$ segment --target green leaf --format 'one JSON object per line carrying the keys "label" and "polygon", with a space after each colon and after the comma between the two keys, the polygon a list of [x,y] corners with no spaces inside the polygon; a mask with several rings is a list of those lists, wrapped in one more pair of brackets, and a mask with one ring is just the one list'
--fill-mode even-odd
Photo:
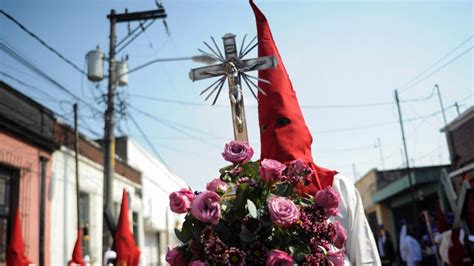
{"label": "green leaf", "polygon": [[255,205],[251,200],[247,199],[247,208],[251,217],[256,218],[258,217],[257,210],[257,209]]}
{"label": "green leaf", "polygon": [[290,195],[292,191],[292,186],[288,183],[278,183],[275,185],[275,189],[274,194],[285,197],[291,196]]}

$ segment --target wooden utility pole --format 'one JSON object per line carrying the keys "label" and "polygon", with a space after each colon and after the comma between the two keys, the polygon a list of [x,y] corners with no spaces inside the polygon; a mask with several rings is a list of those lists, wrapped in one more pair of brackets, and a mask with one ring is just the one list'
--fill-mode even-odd
{"label": "wooden utility pole", "polygon": [[[104,127],[104,137],[103,141],[104,151],[104,218],[108,228],[103,227],[103,253],[112,245],[112,236],[115,230],[115,220],[112,209],[113,207],[113,184],[115,160],[115,139],[114,135],[115,121],[115,97],[116,89],[119,79],[117,76],[115,59],[116,53],[116,24],[124,22],[140,21],[141,25],[144,21],[166,18],[166,12],[162,6],[158,6],[158,8],[154,10],[129,13],[127,11],[122,14],[117,14],[113,8],[107,17],[110,22],[109,51],[108,62],[109,63],[108,74],[107,107],[104,117],[105,124]],[[134,39],[133,38],[119,48],[121,50]]]}
{"label": "wooden utility pole", "polygon": [[398,111],[400,125],[404,151],[406,165],[406,169],[408,176],[409,185],[410,193],[412,204],[412,208],[415,225],[416,224],[418,223],[417,218],[417,203],[414,190],[412,176],[412,172],[410,168],[409,158],[408,153],[403,122],[401,109],[400,107],[400,103],[397,90],[395,90],[395,98]]}
{"label": "wooden utility pole", "polygon": [[79,169],[79,138],[78,117],[78,107],[77,103],[74,103],[73,107],[74,111],[74,122],[75,140],[74,144],[75,154],[75,171],[76,193],[76,199],[77,219],[77,223],[78,229],[79,229],[81,225],[80,220],[80,190]]}

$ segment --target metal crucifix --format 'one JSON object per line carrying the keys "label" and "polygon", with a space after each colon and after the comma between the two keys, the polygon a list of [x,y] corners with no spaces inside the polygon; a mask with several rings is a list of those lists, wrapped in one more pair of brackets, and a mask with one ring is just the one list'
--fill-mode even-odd
{"label": "metal crucifix", "polygon": [[216,77],[220,77],[200,93],[200,96],[212,89],[206,97],[206,101],[217,91],[212,106],[216,103],[225,82],[227,79],[229,90],[229,95],[231,106],[234,134],[234,139],[241,141],[248,141],[248,137],[244,106],[241,84],[242,78],[256,99],[257,96],[253,88],[265,95],[265,93],[252,79],[267,83],[271,83],[267,80],[245,74],[245,72],[275,68],[278,62],[276,56],[268,56],[251,59],[242,59],[259,44],[254,37],[246,46],[245,44],[246,34],[244,37],[239,51],[238,52],[234,34],[229,33],[222,36],[224,47],[224,56],[212,36],[211,39],[215,47],[215,51],[206,41],[204,43],[210,51],[210,53],[197,49],[203,54],[221,62],[220,64],[193,69],[189,72],[189,78],[193,81]]}

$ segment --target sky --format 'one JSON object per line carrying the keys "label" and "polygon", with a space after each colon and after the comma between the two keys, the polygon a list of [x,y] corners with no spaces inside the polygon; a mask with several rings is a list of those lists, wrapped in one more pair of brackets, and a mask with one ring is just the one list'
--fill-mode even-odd
{"label": "sky", "polygon": [[[318,165],[338,170],[354,181],[373,168],[391,169],[404,166],[401,136],[393,90],[399,89],[402,115],[404,120],[410,165],[418,166],[449,163],[449,158],[445,136],[440,130],[444,125],[438,98],[433,92],[434,83],[439,85],[448,122],[457,117],[454,104],[457,100],[461,112],[474,104],[473,3],[468,1],[255,1],[268,19],[276,42],[299,99],[308,126],[313,135],[313,157]],[[191,82],[188,77],[189,70],[204,64],[190,61],[156,63],[129,75],[129,85],[118,88],[119,102],[126,103],[125,115],[118,115],[117,135],[130,135],[152,152],[151,147],[133,123],[132,118],[136,121],[169,168],[195,189],[203,189],[208,181],[218,176],[218,170],[227,164],[221,155],[224,145],[233,138],[229,100],[226,93],[222,93],[216,106],[212,107],[198,93],[211,84],[211,80]],[[162,0],[167,13],[168,36],[162,21],[157,21],[119,54],[118,59],[128,56],[129,68],[135,67],[155,59],[193,56],[199,54],[197,48],[206,48],[202,41],[209,41],[211,35],[220,43],[220,37],[229,32],[236,34],[238,45],[246,33],[249,38],[256,35],[255,18],[247,1],[198,1]],[[127,8],[131,12],[156,9],[154,0],[116,1],[106,0],[1,0],[1,9],[7,12],[81,68],[86,69],[85,54],[99,45],[103,51],[108,52],[109,23],[106,17],[112,8],[121,13]],[[106,110],[101,94],[107,89],[107,81],[93,83],[44,47],[3,16],[0,16],[0,41],[10,46],[88,104],[79,101],[81,130],[92,140],[103,135],[103,115],[97,110]],[[73,98],[5,53],[0,50],[0,78],[56,112],[71,124]],[[250,145],[255,149],[254,160],[259,159],[260,149],[256,101],[248,90],[244,89]],[[128,24],[117,24],[118,40],[127,37]],[[246,57],[257,57],[256,50]],[[131,23],[132,30],[138,23]]]}

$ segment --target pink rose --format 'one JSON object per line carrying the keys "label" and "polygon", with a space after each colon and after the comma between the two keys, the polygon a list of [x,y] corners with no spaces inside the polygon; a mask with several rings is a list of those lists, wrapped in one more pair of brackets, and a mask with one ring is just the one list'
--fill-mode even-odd
{"label": "pink rose", "polygon": [[191,204],[195,196],[193,192],[188,189],[181,189],[181,190],[174,192],[169,195],[170,205],[170,209],[174,212],[179,214],[186,213],[190,210]]}
{"label": "pink rose", "polygon": [[332,226],[334,227],[335,231],[335,233],[333,237],[332,238],[333,245],[340,249],[344,247],[344,244],[347,238],[346,230],[343,227],[339,221],[334,221],[336,222],[332,222]]}
{"label": "pink rose", "polygon": [[216,178],[211,181],[212,182],[207,183],[206,189],[209,191],[220,192],[224,192],[227,190],[228,186],[228,184],[220,179],[221,178]]}
{"label": "pink rose", "polygon": [[192,203],[191,208],[191,212],[194,217],[199,220],[203,222],[209,222],[215,225],[218,223],[221,215],[220,202],[220,197],[217,193],[210,191],[205,191],[200,194],[196,196],[196,197]]}
{"label": "pink rose", "polygon": [[246,163],[250,160],[253,155],[253,149],[249,146],[247,142],[243,141],[232,141],[225,145],[225,149],[222,155],[224,158],[226,160],[233,163]]}
{"label": "pink rose", "polygon": [[335,251],[334,250],[330,250],[327,254],[327,258],[330,266],[343,266],[344,264],[344,259],[345,257],[344,252],[343,250],[339,250]]}
{"label": "pink rose", "polygon": [[275,249],[274,249],[270,251],[270,252],[267,259],[267,266],[292,266],[293,264],[293,258],[287,253],[283,251]]}
{"label": "pink rose", "polygon": [[285,165],[275,160],[269,159],[263,159],[260,163],[260,177],[263,181],[268,182],[273,181],[281,176],[286,167]]}
{"label": "pink rose", "polygon": [[190,266],[206,266],[210,265],[206,262],[199,261],[195,260],[196,261],[192,261],[189,265]]}
{"label": "pink rose", "polygon": [[272,195],[268,198],[267,203],[268,209],[272,222],[282,228],[289,228],[299,220],[300,216],[300,211],[298,207],[294,203],[294,202],[284,197]]}
{"label": "pink rose", "polygon": [[314,197],[315,203],[321,206],[325,209],[327,217],[328,216],[334,216],[339,215],[338,207],[340,199],[339,194],[330,186],[328,186],[322,190],[318,191]]}
{"label": "pink rose", "polygon": [[188,261],[184,258],[177,247],[170,249],[168,246],[168,250],[166,256],[166,261],[172,266],[186,266],[188,265]]}

